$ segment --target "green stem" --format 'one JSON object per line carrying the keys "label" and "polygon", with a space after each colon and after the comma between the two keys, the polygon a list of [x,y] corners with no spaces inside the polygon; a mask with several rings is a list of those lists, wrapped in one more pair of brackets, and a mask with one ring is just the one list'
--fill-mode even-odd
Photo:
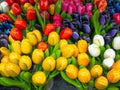
{"label": "green stem", "polygon": [[37,90],[43,90],[43,86],[39,86],[39,89]]}
{"label": "green stem", "polygon": [[[31,88],[30,87],[27,83],[17,80],[14,80],[10,78],[2,77],[0,77],[0,83],[1,81],[0,85],[1,84],[5,86],[15,86],[26,89],[27,88]],[[29,89],[29,90],[30,90],[31,89]]]}
{"label": "green stem", "polygon": [[16,17],[10,12],[8,12],[8,14],[12,19],[14,22],[16,19]]}
{"label": "green stem", "polygon": [[25,88],[23,89],[25,90],[31,90],[31,88],[27,87]]}
{"label": "green stem", "polygon": [[44,22],[43,27],[44,27],[46,23],[46,11],[44,11],[44,18],[43,19],[44,21],[43,24]]}
{"label": "green stem", "polygon": [[33,82],[32,84],[35,89],[36,90],[38,90],[38,88]]}
{"label": "green stem", "polygon": [[37,4],[35,4],[35,9],[37,16],[39,24],[41,24],[42,28],[43,31],[44,28],[44,24],[40,15],[39,11],[37,7]]}

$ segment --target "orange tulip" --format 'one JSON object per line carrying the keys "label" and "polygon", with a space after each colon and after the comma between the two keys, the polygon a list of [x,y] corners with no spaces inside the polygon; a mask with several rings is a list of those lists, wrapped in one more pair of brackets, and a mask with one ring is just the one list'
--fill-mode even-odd
{"label": "orange tulip", "polygon": [[107,78],[109,81],[109,82],[113,83],[117,83],[120,79],[120,70],[116,69],[114,69],[110,70],[107,74]]}
{"label": "orange tulip", "polygon": [[82,53],[78,54],[78,58],[77,56],[78,61],[78,65],[81,65],[88,66],[89,62],[89,56],[85,53]]}
{"label": "orange tulip", "polygon": [[80,53],[84,53],[87,52],[88,48],[88,45],[86,40],[79,40],[78,43],[78,45],[77,45]]}

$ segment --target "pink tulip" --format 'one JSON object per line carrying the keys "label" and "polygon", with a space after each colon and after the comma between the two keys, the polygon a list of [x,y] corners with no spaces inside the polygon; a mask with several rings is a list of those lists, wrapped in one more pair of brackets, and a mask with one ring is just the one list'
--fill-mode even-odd
{"label": "pink tulip", "polygon": [[92,3],[86,3],[85,7],[86,11],[89,11],[87,12],[92,11],[93,5],[92,7]]}
{"label": "pink tulip", "polygon": [[53,19],[53,21],[57,21],[62,22],[62,16],[61,18],[60,14],[54,14]]}
{"label": "pink tulip", "polygon": [[120,13],[115,13],[113,16],[113,18],[117,24],[120,24]]}
{"label": "pink tulip", "polygon": [[57,28],[62,26],[62,25],[60,21],[54,21],[53,23],[56,29]]}
{"label": "pink tulip", "polygon": [[80,13],[78,14],[84,14],[85,12],[85,6],[81,4],[81,5],[78,6],[78,10],[76,10]]}
{"label": "pink tulip", "polygon": [[68,9],[68,7],[69,3],[64,1],[62,4],[62,9],[63,11],[67,11]]}
{"label": "pink tulip", "polygon": [[[50,16],[48,12],[46,10],[45,12],[46,16],[45,14],[46,18],[46,20],[49,20]],[[40,14],[43,19],[44,17],[44,11],[41,11]]]}

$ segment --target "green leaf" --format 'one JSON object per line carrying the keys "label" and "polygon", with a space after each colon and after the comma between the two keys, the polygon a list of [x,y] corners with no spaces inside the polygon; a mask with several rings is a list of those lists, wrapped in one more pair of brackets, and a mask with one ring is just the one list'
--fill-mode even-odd
{"label": "green leaf", "polygon": [[98,21],[99,17],[99,13],[97,9],[92,17],[92,20],[93,26],[95,30],[95,34],[99,34],[101,30],[102,27],[101,26],[99,23],[99,19]]}

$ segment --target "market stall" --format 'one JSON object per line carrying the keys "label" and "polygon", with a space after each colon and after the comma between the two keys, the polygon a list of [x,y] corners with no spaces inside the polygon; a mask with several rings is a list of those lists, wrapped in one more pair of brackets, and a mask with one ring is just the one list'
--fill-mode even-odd
{"label": "market stall", "polygon": [[120,0],[7,0],[3,1],[0,2],[0,86],[0,90],[14,90],[12,89],[19,90],[78,90],[119,90],[120,84],[120,22]]}

